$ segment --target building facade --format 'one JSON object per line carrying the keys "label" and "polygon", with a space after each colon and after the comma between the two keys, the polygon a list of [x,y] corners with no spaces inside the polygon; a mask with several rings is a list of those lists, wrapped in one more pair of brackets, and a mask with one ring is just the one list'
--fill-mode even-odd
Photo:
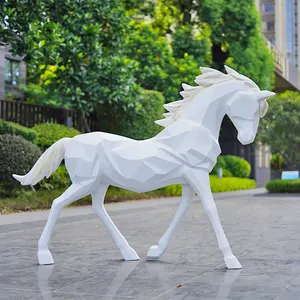
{"label": "building facade", "polygon": [[[300,55],[299,51],[300,35],[300,0],[255,0],[257,9],[261,16],[262,32],[271,51],[272,51],[275,61],[275,67],[274,71],[275,75],[275,92],[280,93],[289,90],[300,91]],[[258,143],[253,150],[254,154],[252,158],[252,164],[254,167],[254,177],[260,186],[264,184],[270,176],[270,161],[271,149],[266,145],[262,145]]]}
{"label": "building facade", "polygon": [[26,84],[26,66],[22,58],[13,56],[11,54],[4,45],[0,46],[0,100],[6,99],[10,99],[19,100],[23,99],[24,95],[19,86]]}

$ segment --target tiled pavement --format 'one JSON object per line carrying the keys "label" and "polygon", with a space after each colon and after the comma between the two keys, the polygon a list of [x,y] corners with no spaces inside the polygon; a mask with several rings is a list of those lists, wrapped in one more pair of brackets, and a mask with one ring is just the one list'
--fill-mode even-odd
{"label": "tiled pavement", "polygon": [[81,299],[88,300],[129,299],[144,300],[153,299],[192,300],[241,299],[258,300],[262,299],[293,300],[300,300],[300,197],[274,196],[254,196],[250,193],[231,193],[216,195],[216,201],[222,223],[233,250],[243,266],[243,270],[226,270],[211,227],[199,203],[195,202],[174,237],[168,250],[159,261],[146,261],[145,257],[149,247],[157,242],[171,220],[179,199],[169,199],[149,200],[107,205],[108,211],[117,225],[141,258],[140,262],[124,262],[110,235],[99,219],[92,213],[90,207],[66,209],[55,229],[50,248],[56,264],[49,266],[38,266],[36,254],[37,250],[37,242],[44,226],[47,212],[25,213],[20,215],[0,216],[0,300],[50,299],[75,300]]}

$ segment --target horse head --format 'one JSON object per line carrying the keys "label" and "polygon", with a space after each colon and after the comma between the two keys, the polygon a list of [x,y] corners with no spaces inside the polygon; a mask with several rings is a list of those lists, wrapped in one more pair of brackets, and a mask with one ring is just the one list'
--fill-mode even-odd
{"label": "horse head", "polygon": [[239,73],[228,67],[225,67],[228,74],[233,77],[243,80],[245,84],[248,88],[235,92],[231,98],[227,101],[225,111],[226,109],[226,113],[233,123],[236,128],[238,132],[238,140],[244,145],[252,143],[254,141],[257,131],[259,123],[260,118],[264,117],[267,112],[268,108],[268,104],[266,100],[270,97],[274,96],[275,93],[268,91],[261,91],[255,83],[245,76],[239,74]]}

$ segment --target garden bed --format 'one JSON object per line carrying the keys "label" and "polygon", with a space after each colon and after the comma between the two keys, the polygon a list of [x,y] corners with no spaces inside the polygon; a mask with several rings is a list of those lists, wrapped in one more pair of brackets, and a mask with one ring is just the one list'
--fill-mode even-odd
{"label": "garden bed", "polygon": [[[14,197],[0,199],[0,214],[4,214],[18,212],[49,209],[54,199],[58,197],[65,190],[63,189],[50,190],[52,191],[43,190],[39,190],[36,192],[20,192]],[[175,196],[181,196],[181,185],[173,185],[158,190],[146,193],[136,193],[129,191],[112,187],[108,191],[105,199],[105,203],[116,202],[120,202],[130,200],[146,199],[155,198]],[[220,179],[215,176],[210,176],[211,184],[211,188],[213,192],[221,192],[246,189],[251,189],[256,187],[255,181],[250,179],[229,177]],[[72,206],[89,205],[91,204],[91,197],[89,196],[71,204]]]}

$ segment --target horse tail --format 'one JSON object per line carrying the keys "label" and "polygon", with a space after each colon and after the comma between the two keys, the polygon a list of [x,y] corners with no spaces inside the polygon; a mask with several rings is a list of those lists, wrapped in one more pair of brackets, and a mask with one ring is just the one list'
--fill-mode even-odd
{"label": "horse tail", "polygon": [[37,161],[32,168],[26,175],[22,176],[14,174],[13,173],[13,177],[17,180],[23,185],[34,185],[41,181],[44,177],[49,178],[52,173],[57,169],[61,162],[64,158],[65,152],[65,146],[71,138],[62,138],[56,142],[43,153]]}

